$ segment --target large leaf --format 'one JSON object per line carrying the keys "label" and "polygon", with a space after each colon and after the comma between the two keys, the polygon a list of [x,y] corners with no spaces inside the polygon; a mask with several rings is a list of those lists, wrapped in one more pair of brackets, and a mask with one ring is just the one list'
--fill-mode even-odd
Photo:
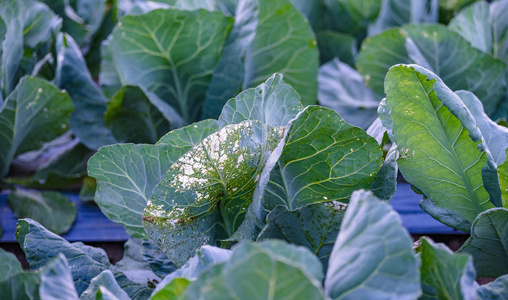
{"label": "large leaf", "polygon": [[497,1],[490,4],[482,1],[474,3],[461,11],[459,14],[452,19],[449,25],[450,29],[456,32],[472,44],[472,46],[480,50],[504,61],[508,63],[508,21],[503,13],[508,9],[508,1]]}
{"label": "large leaf", "polygon": [[385,85],[387,95],[386,102],[391,112],[391,119],[393,123],[393,134],[401,156],[397,162],[405,179],[428,197],[422,203],[422,208],[435,218],[446,224],[468,232],[471,223],[479,213],[494,206],[490,201],[490,197],[483,185],[482,170],[488,160],[486,152],[477,148],[481,142],[481,133],[469,111],[457,95],[450,91],[436,75],[418,66],[394,66],[387,74]]}
{"label": "large leaf", "polygon": [[473,257],[474,265],[480,277],[497,277],[508,273],[508,210],[503,208],[494,208],[482,213],[477,217],[472,226],[470,237],[458,251],[470,253]]}
{"label": "large leaf", "polygon": [[347,122],[351,124],[362,128],[367,129],[377,116],[377,109],[380,102],[375,97],[371,89],[365,86],[363,79],[358,72],[346,64],[336,59],[320,66],[318,80],[319,84],[318,95],[319,103],[324,106],[334,110]]}
{"label": "large leaf", "polygon": [[390,29],[365,41],[357,59],[357,68],[364,78],[367,85],[371,87],[380,99],[383,95],[383,83],[385,75],[390,67],[399,63],[416,63],[430,70],[440,77],[453,90],[465,89],[473,92],[482,102],[487,113],[492,114],[503,96],[506,88],[506,64],[474,48],[458,34],[441,25],[432,25],[428,24],[422,25],[410,24],[398,29]]}
{"label": "large leaf", "polygon": [[144,258],[143,254],[143,250],[142,240],[131,238],[124,244],[124,251],[123,258],[115,264],[115,270],[119,270],[132,281],[136,283],[147,285],[152,284],[159,282],[161,278],[160,278],[153,272],[151,267],[149,263]]}
{"label": "large leaf", "polygon": [[327,270],[329,257],[339,231],[344,212],[345,206],[323,203],[306,205],[293,211],[288,211],[285,207],[279,206],[269,213],[266,219],[267,224],[263,230],[259,235],[258,240],[271,239],[275,238],[284,240],[295,245],[304,246],[314,253],[320,260],[323,266],[324,270]]}
{"label": "large leaf", "polygon": [[293,86],[301,97],[304,105],[315,104],[317,87],[318,54],[315,37],[308,23],[296,8],[287,0],[245,0],[239,2],[235,19],[235,24],[224,49],[221,60],[215,71],[207,94],[203,112],[203,117],[217,117],[226,101],[247,88],[256,86],[262,83],[274,73],[278,72],[284,74],[285,82]]}
{"label": "large leaf", "polygon": [[201,274],[198,279],[190,284],[186,290],[183,299],[231,299],[317,299],[325,299],[320,282],[315,276],[322,278],[320,263],[312,253],[303,247],[297,247],[278,241],[271,241],[256,244],[250,243],[244,243],[234,247],[231,259],[224,263],[211,268]]}
{"label": "large leaf", "polygon": [[508,298],[508,275],[504,275],[489,283],[485,285],[480,286],[477,290],[478,296],[481,299],[504,299]]}
{"label": "large leaf", "polygon": [[47,263],[44,267],[40,269],[41,283],[40,281],[39,291],[41,299],[57,300],[60,299],[70,299],[68,300],[78,299],[78,295],[74,286],[69,264],[68,263],[64,255],[60,253],[52,260]]}
{"label": "large leaf", "polygon": [[58,36],[56,47],[57,49],[58,61],[55,79],[55,83],[61,88],[66,90],[69,94],[73,101],[75,108],[71,121],[71,129],[84,145],[93,150],[97,150],[101,146],[115,143],[116,141],[111,132],[105,125],[104,115],[106,108],[107,100],[101,90],[93,80],[88,70],[80,49],[71,37],[65,33]]}
{"label": "large leaf", "polygon": [[233,99],[229,100],[224,107],[219,118],[219,124],[221,128],[227,125],[240,123],[246,120],[256,120],[273,127],[284,126],[298,114],[303,108],[300,102],[300,97],[292,87],[282,81],[283,76],[280,74],[274,74],[264,83],[258,86],[254,89],[245,90]]}
{"label": "large leaf", "polygon": [[326,108],[311,105],[298,115],[288,127],[284,147],[276,166],[272,171],[263,199],[265,208],[270,210],[279,205],[285,205],[290,211],[311,203],[336,201],[347,202],[352,192],[360,188],[369,188],[382,163],[382,152],[374,138],[370,137],[361,129],[348,124],[335,112]]}
{"label": "large leaf", "polygon": [[88,168],[90,176],[97,179],[96,201],[105,215],[113,221],[121,224],[126,227],[128,233],[134,237],[147,238],[146,233],[141,224],[142,213],[145,208],[147,201],[151,196],[154,188],[161,180],[171,165],[184,154],[191,149],[193,145],[198,143],[210,134],[216,131],[218,126],[216,120],[206,120],[171,132],[166,135],[155,145],[118,144],[101,148],[89,161]]}
{"label": "large leaf", "polygon": [[7,198],[9,205],[17,218],[30,218],[37,221],[49,230],[55,233],[60,234],[67,232],[71,227],[75,220],[77,215],[77,209],[74,203],[66,196],[60,193],[51,191],[44,192],[17,190],[10,193]]}
{"label": "large leaf", "polygon": [[199,119],[204,98],[213,70],[219,59],[221,51],[233,21],[221,13],[202,10],[194,11],[164,10],[155,10],[146,14],[137,16],[127,16],[122,19],[114,31],[112,43],[114,59],[124,84],[139,85],[154,93],[160,98],[174,108],[181,116],[186,125]]}
{"label": "large leaf", "polygon": [[86,290],[80,295],[80,300],[93,300],[97,299],[97,294],[100,288],[105,288],[116,296],[120,300],[129,300],[130,298],[125,291],[121,289],[116,280],[112,272],[108,270],[106,270],[101,273],[91,280],[90,284]]}
{"label": "large leaf", "polygon": [[45,49],[38,53],[39,48],[47,47],[46,43],[51,40],[51,36],[56,32],[60,24],[59,18],[45,5],[35,0],[0,0],[0,18],[3,22],[1,33],[2,41],[0,53],[2,55],[0,65],[0,90],[4,99],[14,89],[21,76],[31,73],[37,61],[41,59],[50,49]]}
{"label": "large leaf", "polygon": [[420,299],[477,299],[475,289],[477,284],[475,283],[476,274],[471,256],[452,252],[449,248],[442,244],[436,244],[431,240],[427,238],[421,238],[421,243],[417,249],[420,254],[422,264],[420,269],[423,295]]}
{"label": "large leaf", "polygon": [[324,285],[326,293],[333,299],[415,299],[421,294],[420,285],[419,262],[415,257],[410,235],[402,226],[400,218],[387,204],[380,201],[369,192],[361,191],[354,192],[343,220],[340,231],[332,251]]}
{"label": "large leaf", "polygon": [[67,258],[71,267],[74,283],[79,294],[87,288],[91,280],[105,270],[110,268],[109,266],[95,260],[84,251],[74,246],[59,236],[48,231],[38,223],[29,219],[20,219],[17,224],[17,228],[16,235],[17,239],[25,253],[28,261],[32,269],[37,269],[43,266],[61,253]]}
{"label": "large leaf", "polygon": [[110,128],[116,140],[120,142],[147,143],[155,143],[162,136],[170,130],[170,124],[156,107],[152,105],[149,99],[143,91],[143,90],[136,86],[125,86],[115,94],[108,104],[105,114],[106,125]]}
{"label": "large leaf", "polygon": [[219,131],[209,136],[173,164],[160,184],[155,188],[143,214],[143,226],[165,254],[178,266],[183,264],[199,247],[205,244],[213,244],[217,241],[231,236],[238,228],[243,221],[247,208],[251,203],[254,190],[270,153],[277,145],[282,135],[281,131],[256,121],[245,121],[241,123],[226,126]]}
{"label": "large leaf", "polygon": [[49,83],[41,79],[25,77],[20,82],[15,89],[4,102],[0,112],[0,130],[2,134],[0,136],[0,178],[5,176],[9,169],[10,164],[15,155],[29,151],[39,149],[45,142],[49,142],[65,132],[69,126],[70,115],[73,109],[73,105],[68,95]]}

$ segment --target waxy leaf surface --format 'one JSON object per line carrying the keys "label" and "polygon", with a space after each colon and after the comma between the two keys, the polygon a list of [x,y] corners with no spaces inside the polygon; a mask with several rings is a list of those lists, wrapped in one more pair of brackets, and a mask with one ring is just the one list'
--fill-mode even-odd
{"label": "waxy leaf surface", "polygon": [[420,283],[419,263],[412,248],[412,240],[409,234],[402,226],[400,218],[394,210],[387,204],[380,201],[370,192],[361,190],[354,192],[343,219],[340,231],[330,256],[328,269],[324,285],[327,295],[334,299],[415,299],[421,294]]}
{"label": "waxy leaf surface", "polygon": [[423,193],[428,199],[423,199],[422,207],[435,218],[446,224],[468,232],[471,223],[479,213],[494,206],[490,201],[490,197],[483,185],[482,170],[488,160],[486,152],[477,148],[481,141],[481,133],[471,115],[458,96],[451,92],[437,76],[418,66],[394,66],[387,75],[385,86],[387,95],[386,102],[391,112],[391,119],[393,123],[393,134],[401,156],[397,161],[401,172],[406,180]]}
{"label": "waxy leaf surface", "polygon": [[173,164],[160,184],[155,188],[143,214],[143,226],[165,254],[178,265],[182,265],[199,247],[205,244],[214,244],[219,240],[228,238],[236,231],[244,219],[246,211],[252,200],[253,193],[267,159],[271,152],[277,145],[282,136],[282,132],[258,121],[245,121],[239,124],[230,125],[209,136]]}
{"label": "waxy leaf surface", "polygon": [[142,213],[145,208],[154,188],[164,177],[170,166],[195,145],[218,128],[217,121],[213,120],[205,120],[171,132],[162,137],[156,145],[146,145],[120,144],[103,147],[90,159],[88,167],[89,175],[97,180],[97,190],[95,200],[105,215],[113,221],[122,224],[133,237],[146,238],[146,233],[141,224]]}

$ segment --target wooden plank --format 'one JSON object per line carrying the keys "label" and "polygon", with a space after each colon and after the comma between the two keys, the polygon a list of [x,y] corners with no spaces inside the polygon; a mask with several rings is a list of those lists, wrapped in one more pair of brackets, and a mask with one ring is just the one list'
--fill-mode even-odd
{"label": "wooden plank", "polygon": [[[122,226],[112,222],[104,216],[98,207],[93,203],[85,203],[81,202],[76,194],[66,194],[76,205],[78,209],[78,213],[76,221],[71,230],[63,236],[66,240],[73,241],[96,242],[111,241],[125,241],[129,237]],[[400,213],[403,225],[413,234],[464,234],[464,233],[449,227],[439,222],[421,210],[419,206],[419,202],[422,196],[415,193],[411,188],[409,184],[400,184],[390,204]],[[7,201],[7,193],[3,191],[0,195],[0,223],[4,230],[4,234],[0,242],[15,242],[16,219],[9,207]]]}

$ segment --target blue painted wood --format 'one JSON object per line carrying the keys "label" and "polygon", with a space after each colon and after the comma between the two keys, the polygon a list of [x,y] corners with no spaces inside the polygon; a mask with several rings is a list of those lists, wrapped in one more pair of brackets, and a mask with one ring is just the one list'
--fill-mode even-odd
{"label": "blue painted wood", "polygon": [[[63,236],[66,240],[73,241],[98,242],[107,241],[125,241],[129,237],[122,226],[112,222],[104,216],[98,207],[92,203],[82,203],[76,194],[66,194],[76,205],[78,209],[78,213],[76,221],[71,230]],[[401,216],[402,222],[411,234],[464,234],[464,233],[449,227],[439,222],[421,210],[419,203],[422,197],[414,192],[408,184],[398,184],[397,191],[390,204],[398,211]],[[16,219],[9,207],[7,201],[7,194],[3,191],[0,195],[0,223],[4,230],[4,234],[0,242],[15,242]]]}
{"label": "blue painted wood", "polygon": [[[97,242],[110,241],[126,241],[129,237],[124,228],[120,225],[112,222],[107,217],[103,215],[98,206],[93,203],[85,203],[79,200],[78,194],[65,194],[76,204],[78,212],[76,220],[71,230],[62,236],[64,238],[69,241]],[[15,236],[16,224],[17,220],[13,214],[7,202],[7,193],[3,192],[0,195],[0,222],[4,232],[0,242],[16,242]]]}

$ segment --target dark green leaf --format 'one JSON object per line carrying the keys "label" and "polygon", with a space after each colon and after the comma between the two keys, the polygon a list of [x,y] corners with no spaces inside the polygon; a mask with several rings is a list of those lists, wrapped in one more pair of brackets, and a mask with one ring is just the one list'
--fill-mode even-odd
{"label": "dark green leaf", "polygon": [[10,277],[3,281],[0,281],[0,294],[2,297],[2,299],[40,299],[39,293],[40,275],[36,273],[28,272],[22,272]]}
{"label": "dark green leaf", "polygon": [[482,213],[474,220],[471,232],[471,236],[458,251],[469,253],[473,256],[474,265],[480,277],[497,277],[508,273],[508,210],[504,208],[494,208]]}
{"label": "dark green leaf", "polygon": [[5,176],[9,169],[10,164],[15,155],[41,148],[43,143],[51,141],[68,130],[70,115],[73,109],[72,103],[68,95],[46,81],[37,78],[25,77],[20,82],[15,89],[4,102],[0,112],[0,127],[2,134],[0,137],[0,178]]}
{"label": "dark green leaf", "polygon": [[278,167],[274,168],[270,176],[270,181],[264,193],[264,204],[266,209],[270,210],[279,205],[287,206],[290,211],[311,203],[336,201],[347,202],[352,192],[360,188],[369,188],[382,163],[382,152],[376,141],[362,130],[347,123],[335,112],[326,108],[315,106],[310,106],[305,109],[288,127],[283,151],[278,161]]}
{"label": "dark green leaf", "polygon": [[171,132],[166,135],[155,145],[143,145],[121,144],[103,147],[89,160],[89,175],[97,180],[97,190],[95,200],[108,218],[126,227],[128,233],[135,237],[146,238],[146,233],[141,224],[142,213],[145,208],[147,201],[151,196],[153,188],[161,181],[169,167],[184,154],[191,149],[193,145],[198,143],[211,133],[217,130],[217,120],[205,120]]}
{"label": "dark green leaf", "polygon": [[421,204],[423,209],[440,221],[463,231],[470,231],[469,226],[479,213],[494,206],[490,201],[490,197],[483,185],[482,170],[488,160],[486,152],[478,148],[481,143],[481,134],[472,115],[457,95],[452,92],[435,74],[418,66],[393,66],[387,75],[385,85],[387,96],[386,102],[391,110],[391,119],[393,123],[393,134],[401,156],[397,161],[401,172],[406,180],[428,197]]}
{"label": "dark green leaf", "polygon": [[365,86],[363,79],[358,72],[346,64],[336,58],[320,67],[318,80],[319,84],[318,97],[320,105],[333,109],[347,122],[353,125],[366,129],[370,126],[377,116],[377,110],[379,103],[371,89]]}
{"label": "dark green leaf", "polygon": [[284,126],[298,114],[303,108],[300,102],[300,97],[291,86],[283,82],[283,76],[280,74],[274,74],[264,83],[253,89],[245,90],[233,99],[229,100],[223,108],[219,120],[219,125],[221,128],[227,125],[236,124],[246,120],[257,120],[264,124],[267,124],[273,127]]}
{"label": "dark green leaf", "polygon": [[420,268],[423,296],[418,299],[476,299],[476,274],[471,256],[463,254],[454,253],[443,244],[436,244],[431,240],[427,238],[420,239],[421,244],[416,251],[420,253],[422,264]]}
{"label": "dark green leaf", "polygon": [[0,282],[6,280],[10,277],[23,272],[22,266],[14,254],[5,251],[4,249],[0,248],[0,268],[2,271],[0,274]]}
{"label": "dark green leaf", "polygon": [[25,253],[28,261],[32,269],[37,269],[43,266],[61,253],[67,258],[71,267],[72,275],[78,294],[82,293],[88,286],[91,280],[105,270],[109,268],[109,266],[96,261],[85,252],[75,247],[62,238],[44,228],[38,223],[29,219],[19,219],[17,225],[16,235],[17,239]]}
{"label": "dark green leaf", "polygon": [[161,278],[165,277],[176,270],[176,266],[164,255],[160,249],[155,243],[154,241],[150,240],[143,240],[142,244],[144,249],[143,250],[143,257],[146,262],[150,265],[151,269],[155,274]]}
{"label": "dark green leaf", "polygon": [[300,96],[304,106],[316,103],[318,60],[317,42],[308,22],[288,0],[256,0],[254,1],[241,1],[238,8],[233,29],[224,48],[221,60],[214,72],[210,87],[207,92],[202,114],[203,117],[217,117],[226,101],[247,88],[256,86],[262,83],[274,73],[278,72],[284,74],[285,82],[293,86]]}
{"label": "dark green leaf", "polygon": [[74,203],[72,203],[68,197],[58,192],[48,191],[44,192],[20,190],[16,190],[9,194],[7,200],[16,217],[19,218],[30,218],[37,221],[49,230],[58,234],[62,234],[66,232],[70,229],[76,218],[77,214],[77,209]]}
{"label": "dark green leaf", "polygon": [[117,92],[109,102],[105,115],[106,126],[111,130],[116,140],[120,142],[147,143],[156,143],[156,141],[170,130],[170,124],[154,105],[152,105],[149,99],[145,94],[142,89],[136,86],[124,86],[121,90]]}
{"label": "dark green leaf", "polygon": [[80,200],[84,202],[89,202],[94,201],[95,197],[96,189],[97,185],[95,179],[91,177],[85,176],[83,180],[83,184],[80,190],[79,197]]}
{"label": "dark green leaf", "polygon": [[349,35],[333,31],[322,31],[317,35],[317,39],[319,48],[320,59],[320,63],[324,64],[329,61],[332,60],[336,57],[342,61],[350,66],[354,67],[355,62],[357,53],[358,52],[355,38]]}
{"label": "dark green leaf", "polygon": [[209,136],[173,164],[159,185],[155,188],[143,214],[143,226],[165,254],[179,267],[200,247],[205,244],[215,244],[216,241],[230,237],[238,228],[244,219],[246,211],[252,200],[253,193],[267,159],[282,137],[282,132],[258,121],[245,121],[241,123],[226,126],[219,131]]}
{"label": "dark green leaf", "polygon": [[342,223],[340,231],[332,251],[324,285],[326,293],[334,299],[416,299],[421,293],[420,285],[419,262],[415,257],[410,235],[402,226],[400,218],[394,210],[386,203],[379,201],[372,193],[361,190],[353,193]]}
{"label": "dark green leaf", "polygon": [[93,150],[97,150],[101,146],[115,143],[116,142],[111,132],[105,125],[104,114],[106,110],[107,100],[102,92],[92,78],[88,70],[84,59],[78,46],[70,36],[66,34],[59,34],[56,45],[58,60],[55,82],[59,87],[66,90],[69,94],[73,101],[75,108],[71,121],[71,129],[84,145]]}
{"label": "dark green leaf", "polygon": [[328,267],[328,259],[340,228],[345,206],[343,207],[335,207],[333,203],[321,203],[317,204],[311,204],[297,209],[293,211],[288,211],[284,206],[279,206],[269,213],[266,219],[267,224],[257,239],[262,240],[275,238],[284,240],[295,245],[304,246],[314,253],[320,260],[325,271]]}
{"label": "dark green leaf", "polygon": [[397,160],[399,157],[398,149],[396,144],[393,144],[386,154],[385,160],[374,180],[370,187],[370,189],[374,194],[377,197],[382,200],[389,201],[395,194],[397,185],[398,167]]}
{"label": "dark green leaf", "polygon": [[[214,68],[217,63],[228,33],[232,24],[232,20],[221,13],[202,10],[194,11],[164,10],[155,10],[143,15],[124,17],[113,32],[112,48],[115,62],[124,84],[139,85],[154,93],[163,101],[171,106],[183,119],[186,125],[199,119],[201,106]],[[169,119],[173,124],[177,120]]]}

